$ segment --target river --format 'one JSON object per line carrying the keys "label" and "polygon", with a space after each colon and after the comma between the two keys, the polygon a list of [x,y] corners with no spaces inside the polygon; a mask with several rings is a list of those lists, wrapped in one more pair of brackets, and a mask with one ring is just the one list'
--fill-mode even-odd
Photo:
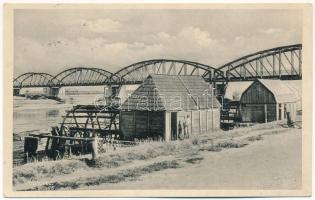
{"label": "river", "polygon": [[13,102],[13,132],[16,134],[22,134],[26,132],[37,130],[48,130],[52,126],[56,126],[62,120],[62,116],[66,113],[64,112],[69,109],[75,105],[82,104],[93,104],[97,99],[102,97],[102,94],[92,94],[86,95],[80,94],[82,95],[68,95],[63,98],[65,101],[64,103],[60,103],[56,101],[47,99],[33,100],[27,99],[23,97],[14,97]]}
{"label": "river", "polygon": [[[62,121],[62,116],[65,115],[65,111],[71,109],[74,105],[83,104],[92,104],[98,99],[103,98],[103,93],[99,93],[95,94],[86,94],[66,95],[61,98],[65,100],[64,104],[54,100],[46,99],[31,100],[24,97],[13,97],[13,133],[17,136],[22,138],[30,133],[50,132],[52,126],[59,126]],[[19,152],[23,151],[23,140],[21,141],[15,140],[13,143],[14,152]]]}

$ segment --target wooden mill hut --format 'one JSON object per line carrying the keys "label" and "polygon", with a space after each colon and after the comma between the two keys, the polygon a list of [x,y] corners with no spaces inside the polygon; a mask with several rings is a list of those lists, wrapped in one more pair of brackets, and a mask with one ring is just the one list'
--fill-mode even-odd
{"label": "wooden mill hut", "polygon": [[289,87],[280,80],[272,80],[258,79],[251,84],[243,93],[240,100],[240,107],[241,117],[243,122],[250,122],[259,123],[285,119],[286,117],[286,113],[289,112],[291,117],[293,121],[295,121],[296,113],[296,108],[297,96],[295,92]]}
{"label": "wooden mill hut", "polygon": [[160,138],[166,140],[174,140],[182,137],[205,132],[209,132],[220,127],[220,104],[214,96],[212,86],[206,83],[202,77],[198,76],[180,76],[158,75],[149,75],[142,85],[131,94],[121,106],[120,121],[120,130],[125,140],[129,140],[145,138],[151,138],[155,139]]}
{"label": "wooden mill hut", "polygon": [[241,96],[246,89],[254,82],[252,81],[243,81],[241,82],[231,82],[227,83],[227,84],[225,89],[224,98],[229,100],[232,101],[240,101]]}

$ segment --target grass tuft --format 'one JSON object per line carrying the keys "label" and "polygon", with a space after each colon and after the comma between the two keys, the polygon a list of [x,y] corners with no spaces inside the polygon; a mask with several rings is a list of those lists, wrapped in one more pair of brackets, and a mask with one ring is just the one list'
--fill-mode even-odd
{"label": "grass tuft", "polygon": [[[101,153],[97,160],[91,160],[83,156],[75,159],[31,163],[19,166],[13,167],[13,182],[14,186],[26,186],[30,181],[30,186],[37,181],[44,181],[52,183],[38,186],[37,189],[42,190],[55,190],[67,188],[72,189],[92,185],[97,185],[105,183],[114,183],[127,180],[134,180],[141,175],[170,168],[176,168],[181,167],[178,162],[195,164],[202,161],[203,157],[199,155],[199,151],[205,151],[218,152],[227,148],[240,148],[245,146],[254,141],[263,140],[263,136],[271,134],[276,134],[287,131],[278,123],[271,123],[245,128],[241,128],[233,130],[228,133],[223,131],[211,132],[211,134],[195,135],[188,139],[178,141],[160,142],[150,142],[127,148],[120,148],[113,152]],[[176,159],[172,161],[163,161],[148,165],[150,163],[157,160],[160,161],[160,159]],[[64,180],[63,177],[68,177],[72,180],[57,182],[56,180]],[[254,133],[258,136],[245,136],[249,133]],[[123,170],[117,173],[118,167]],[[244,136],[245,139],[239,139]],[[136,168],[132,167],[139,166]]]}
{"label": "grass tuft", "polygon": [[100,173],[86,179],[83,179],[79,177],[76,179],[70,181],[54,182],[30,189],[28,190],[50,190],[71,189],[75,189],[80,187],[100,185],[106,183],[117,183],[123,181],[127,181],[134,180],[142,175],[150,173],[167,169],[173,169],[181,167],[179,163],[175,160],[170,160],[168,161],[164,161],[158,162],[141,167],[130,169],[125,170],[121,171],[116,174],[108,175]]}
{"label": "grass tuft", "polygon": [[245,138],[249,141],[252,142],[256,141],[263,140],[263,137],[260,135],[256,136],[252,136]]}
{"label": "grass tuft", "polygon": [[249,144],[248,143],[241,141],[237,141],[239,142],[234,141],[230,140],[232,141],[226,141],[218,143],[218,147],[225,148],[240,148],[245,146]]}

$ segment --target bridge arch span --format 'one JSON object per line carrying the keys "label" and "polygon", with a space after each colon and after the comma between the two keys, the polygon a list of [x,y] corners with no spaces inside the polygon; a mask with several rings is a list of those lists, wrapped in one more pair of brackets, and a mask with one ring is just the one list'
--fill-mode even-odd
{"label": "bridge arch span", "polygon": [[53,76],[47,73],[39,73],[29,72],[21,75],[14,79],[13,83],[13,87],[15,88],[30,87],[47,87],[53,77]]}
{"label": "bridge arch span", "polygon": [[119,80],[117,76],[116,76],[110,72],[99,68],[78,67],[76,68],[70,68],[63,71],[58,74],[51,79],[50,84],[50,85],[55,87],[72,86],[84,86],[88,85],[92,86],[109,84],[117,82]]}
{"label": "bridge arch span", "polygon": [[152,60],[148,60],[135,63],[123,68],[115,73],[116,76],[120,77],[120,84],[140,84],[146,79],[149,74],[155,74],[176,75],[199,75],[203,77],[206,81],[210,81],[214,78],[215,68],[210,66],[195,62],[183,60],[159,59],[154,59]]}
{"label": "bridge arch span", "polygon": [[295,44],[293,45],[283,46],[265,50],[250,54],[237,59],[223,65],[219,67],[216,76],[216,80],[220,81],[234,81],[251,80],[259,78],[280,79],[284,80],[289,79],[289,80],[300,79],[302,78],[302,44]]}

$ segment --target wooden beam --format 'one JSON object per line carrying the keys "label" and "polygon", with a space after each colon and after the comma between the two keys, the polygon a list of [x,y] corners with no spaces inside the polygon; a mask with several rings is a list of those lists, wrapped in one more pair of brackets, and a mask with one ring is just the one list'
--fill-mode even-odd
{"label": "wooden beam", "polygon": [[74,137],[60,136],[44,135],[28,134],[33,137],[46,138],[52,138],[63,139],[70,140],[85,141],[91,141],[95,139],[93,138],[86,138]]}

